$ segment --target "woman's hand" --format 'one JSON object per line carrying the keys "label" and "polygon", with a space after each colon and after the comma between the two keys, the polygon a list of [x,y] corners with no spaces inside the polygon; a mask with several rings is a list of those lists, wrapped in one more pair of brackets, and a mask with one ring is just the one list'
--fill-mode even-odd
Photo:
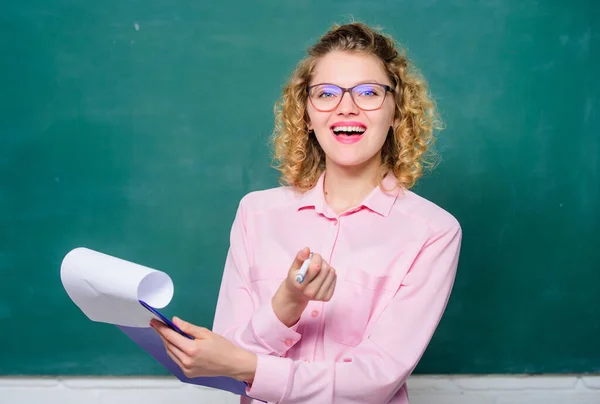
{"label": "woman's hand", "polygon": [[194,340],[184,337],[161,322],[153,319],[150,325],[158,334],[162,340],[168,354],[171,358],[182,370],[185,375],[190,378],[202,376],[226,376],[235,378],[242,381],[252,382],[256,369],[256,355],[235,345],[223,337],[205,328],[195,326],[174,316],[173,321],[181,330],[195,338]]}
{"label": "woman's hand", "polygon": [[335,270],[318,254],[314,253],[311,259],[310,264],[303,283],[301,284],[297,282],[296,277],[298,271],[305,260],[309,258],[310,252],[307,247],[298,252],[289,270],[288,275],[282,283],[272,299],[272,305],[276,315],[286,326],[290,327],[298,321],[303,311],[311,300],[320,301],[329,301],[332,297],[335,290],[337,278]]}

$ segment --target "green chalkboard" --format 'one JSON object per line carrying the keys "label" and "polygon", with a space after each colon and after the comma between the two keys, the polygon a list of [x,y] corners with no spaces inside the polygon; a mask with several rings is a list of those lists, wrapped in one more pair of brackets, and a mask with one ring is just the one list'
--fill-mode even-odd
{"label": "green chalkboard", "polygon": [[5,3],[0,14],[0,304],[0,375],[135,375],[164,374],[164,370],[111,325],[89,322],[63,291],[59,276],[60,261],[71,248],[85,246],[170,273],[175,285],[175,296],[167,312],[210,327],[237,201],[247,192],[277,185],[277,174],[270,166],[268,141],[273,125],[273,105],[286,78],[309,45],[333,23],[354,19],[381,26],[404,44],[429,81],[447,127],[436,145],[442,159],[438,168],[414,190],[455,214],[464,228],[463,250],[454,292],[447,311],[416,373],[551,373],[600,371],[600,173],[600,79],[600,3],[592,0],[418,1],[180,1],[106,1],[24,0]]}

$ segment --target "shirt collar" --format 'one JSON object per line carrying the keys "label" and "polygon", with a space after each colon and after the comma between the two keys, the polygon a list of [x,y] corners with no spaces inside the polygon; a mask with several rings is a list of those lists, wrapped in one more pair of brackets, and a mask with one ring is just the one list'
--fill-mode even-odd
{"label": "shirt collar", "polygon": [[[388,172],[382,182],[383,189],[377,185],[357,207],[358,209],[365,207],[385,217],[388,216],[395,202],[400,190],[395,177],[392,172]],[[324,195],[323,186],[325,175],[325,170],[320,176],[315,186],[302,194],[298,199],[297,209],[310,208],[314,208],[316,212],[328,216],[335,216],[327,204]]]}
{"label": "shirt collar", "polygon": [[374,188],[370,194],[365,199],[362,204],[371,210],[385,217],[389,215],[400,191],[400,187],[398,186],[396,177],[390,172],[388,172],[382,181],[382,187],[378,186]]}
{"label": "shirt collar", "polygon": [[323,171],[319,177],[317,182],[315,186],[304,192],[300,197],[297,206],[298,210],[305,208],[314,208],[317,213],[324,214],[326,213],[328,207],[324,197],[323,182],[324,184],[325,171]]}

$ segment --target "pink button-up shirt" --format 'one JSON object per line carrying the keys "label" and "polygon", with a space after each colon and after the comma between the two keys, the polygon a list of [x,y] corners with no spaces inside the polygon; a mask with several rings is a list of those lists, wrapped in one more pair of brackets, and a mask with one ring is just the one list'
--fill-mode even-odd
{"label": "pink button-up shirt", "polygon": [[[456,219],[443,209],[408,190],[385,192],[377,187],[355,208],[338,215],[328,207],[323,194],[324,173],[314,188],[302,195],[286,187],[248,193],[241,201],[231,231],[231,238],[212,330],[258,356],[255,379],[246,392],[252,397],[271,403],[311,403],[318,404],[341,403],[408,403],[406,381],[424,352],[445,309],[455,277],[461,241],[461,229]],[[288,272],[297,252],[305,246],[318,253],[336,270],[338,278],[334,295],[329,302],[311,301],[298,322],[289,328],[279,321],[273,312],[271,299]],[[386,190],[394,186],[395,178],[389,174],[384,180]],[[243,396],[240,403],[259,403]]]}

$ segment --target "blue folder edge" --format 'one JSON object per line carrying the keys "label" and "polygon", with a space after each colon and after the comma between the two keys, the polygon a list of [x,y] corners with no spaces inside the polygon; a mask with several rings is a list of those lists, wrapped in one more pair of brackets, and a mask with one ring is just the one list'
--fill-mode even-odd
{"label": "blue folder edge", "polygon": [[205,386],[226,391],[243,396],[247,396],[246,389],[248,386],[246,382],[239,381],[233,378],[225,377],[199,377],[191,378],[187,377],[175,362],[168,355],[162,341],[158,335],[152,328],[147,327],[130,327],[117,325],[117,327],[133,341],[143,349],[182,382],[192,384]]}

